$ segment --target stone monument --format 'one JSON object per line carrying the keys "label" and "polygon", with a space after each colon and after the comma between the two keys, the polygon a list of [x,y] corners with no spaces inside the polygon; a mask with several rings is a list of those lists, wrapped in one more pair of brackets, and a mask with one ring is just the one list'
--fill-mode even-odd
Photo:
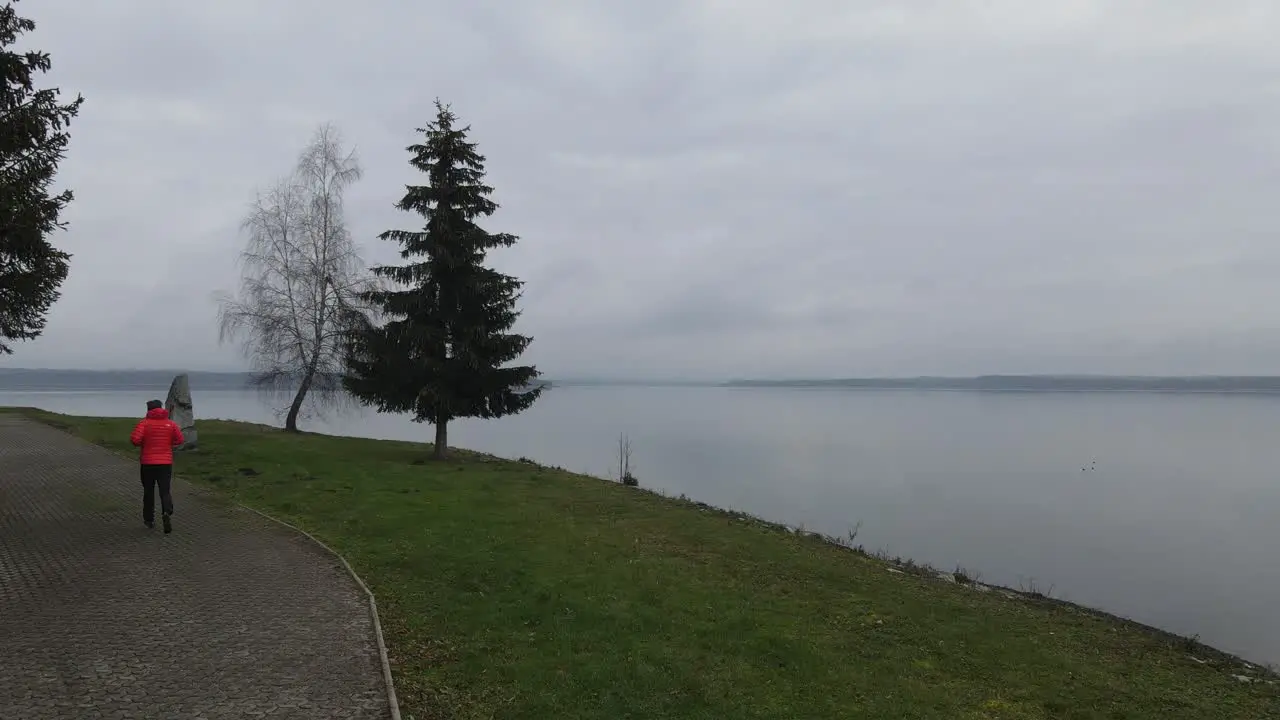
{"label": "stone monument", "polygon": [[170,417],[181,429],[186,443],[176,449],[185,450],[195,450],[198,444],[198,440],[188,375],[184,373],[176,376],[172,382],[165,403],[165,407]]}

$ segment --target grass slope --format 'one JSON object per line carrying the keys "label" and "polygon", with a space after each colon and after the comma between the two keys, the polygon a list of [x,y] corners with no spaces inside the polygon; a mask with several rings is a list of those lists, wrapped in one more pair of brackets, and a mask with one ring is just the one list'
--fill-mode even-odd
{"label": "grass slope", "polygon": [[[895,573],[879,560],[759,523],[562,471],[470,454],[445,462],[430,461],[428,445],[312,435],[289,435],[256,425],[211,421],[200,423],[201,449],[179,459],[178,474],[304,527],[346,555],[378,597],[405,718],[811,718],[1136,719],[1280,717],[1280,685],[1237,680],[1242,666],[1227,656],[1091,612]],[[133,419],[79,418],[27,411],[33,416],[107,448],[126,451]]]}

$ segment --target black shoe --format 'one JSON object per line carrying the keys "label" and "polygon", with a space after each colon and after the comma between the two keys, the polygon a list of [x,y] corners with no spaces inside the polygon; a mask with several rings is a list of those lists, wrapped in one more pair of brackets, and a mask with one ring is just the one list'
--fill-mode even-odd
{"label": "black shoe", "polygon": [[165,514],[162,518],[163,528],[163,532],[167,534],[171,533],[172,529],[170,518],[169,514]]}
{"label": "black shoe", "polygon": [[149,529],[154,529],[155,524],[153,520],[144,520],[144,525]]}

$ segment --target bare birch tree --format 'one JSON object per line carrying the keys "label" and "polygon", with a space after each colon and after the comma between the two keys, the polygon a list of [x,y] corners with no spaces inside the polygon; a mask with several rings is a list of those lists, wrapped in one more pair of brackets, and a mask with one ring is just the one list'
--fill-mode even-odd
{"label": "bare birch tree", "polygon": [[239,294],[219,296],[220,342],[237,341],[254,368],[253,385],[277,399],[277,413],[284,416],[285,430],[296,433],[299,419],[342,404],[346,396],[341,387],[346,336],[353,326],[366,321],[360,294],[373,288],[345,222],[343,208],[344,191],[363,174],[354,152],[344,149],[340,135],[332,125],[322,125],[299,156],[294,172],[255,200],[241,226],[249,240],[240,258],[241,272]]}

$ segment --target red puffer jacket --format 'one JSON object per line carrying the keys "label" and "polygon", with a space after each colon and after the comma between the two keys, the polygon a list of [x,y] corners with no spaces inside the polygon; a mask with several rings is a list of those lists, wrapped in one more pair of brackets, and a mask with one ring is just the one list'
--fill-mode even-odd
{"label": "red puffer jacket", "polygon": [[184,443],[185,439],[178,425],[169,419],[168,412],[163,408],[157,408],[148,411],[145,419],[141,420],[132,431],[130,439],[132,444],[141,448],[140,460],[142,465],[165,465],[173,463],[173,448]]}

